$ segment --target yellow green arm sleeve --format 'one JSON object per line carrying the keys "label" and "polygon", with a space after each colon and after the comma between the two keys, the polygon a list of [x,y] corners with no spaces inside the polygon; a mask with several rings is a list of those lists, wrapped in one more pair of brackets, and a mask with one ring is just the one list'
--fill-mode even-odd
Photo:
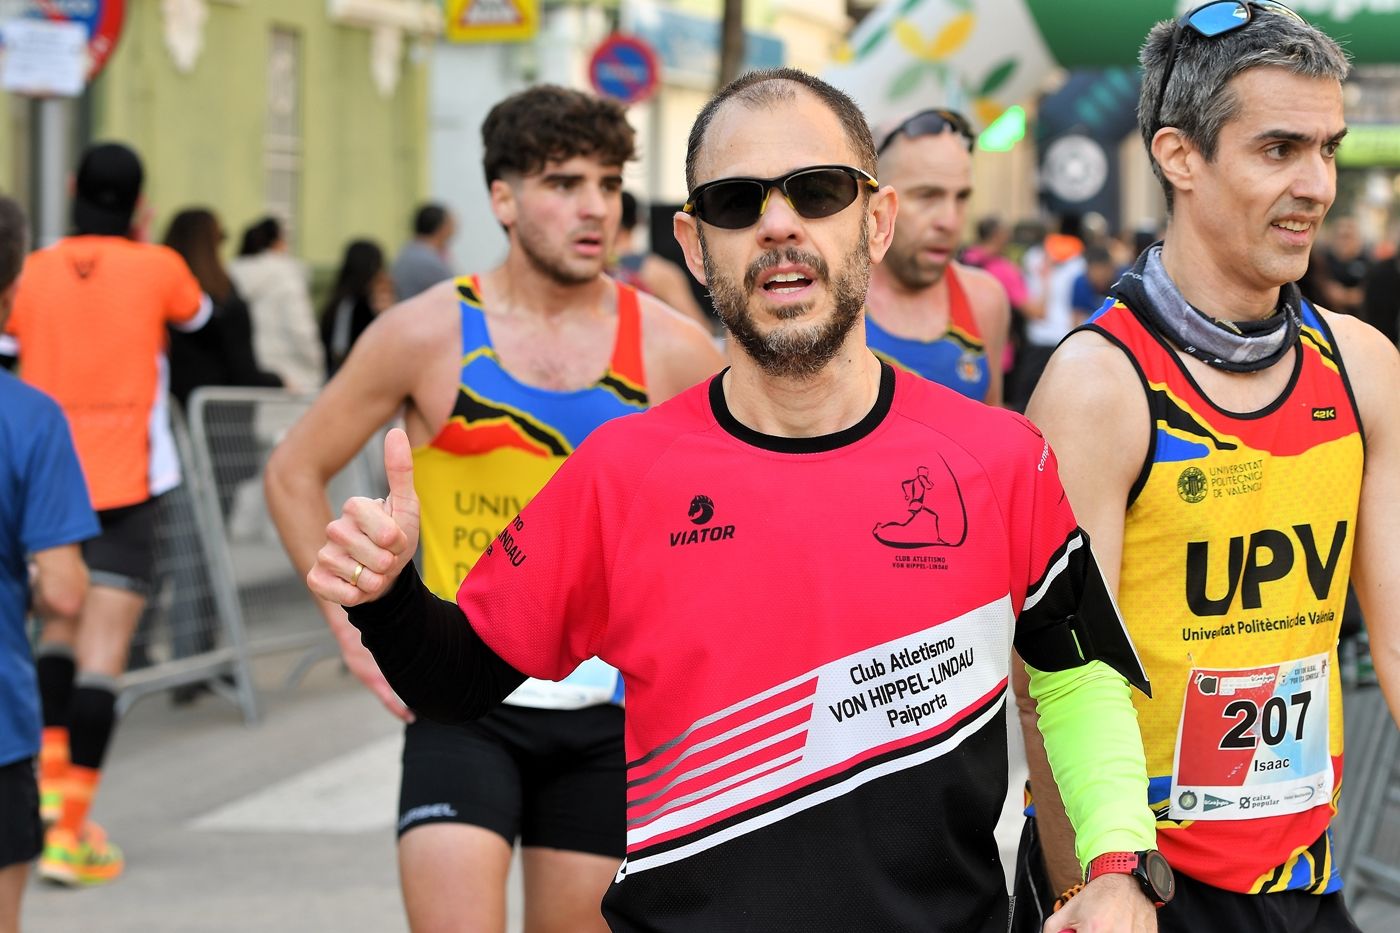
{"label": "yellow green arm sleeve", "polygon": [[1144,751],[1127,680],[1104,663],[1095,661],[1059,672],[1042,672],[1027,665],[1031,696],[1035,700],[1047,757],[1075,836],[1075,853],[1083,869],[1096,856],[1108,852],[1130,852],[1156,848],[1155,818],[1147,803],[1147,779]]}

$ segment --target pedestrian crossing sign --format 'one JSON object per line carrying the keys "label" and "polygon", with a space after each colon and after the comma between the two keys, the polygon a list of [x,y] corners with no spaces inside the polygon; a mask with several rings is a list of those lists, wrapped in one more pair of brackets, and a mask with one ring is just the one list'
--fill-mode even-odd
{"label": "pedestrian crossing sign", "polygon": [[464,43],[516,42],[531,39],[538,32],[539,16],[539,0],[446,0],[445,34],[448,41]]}

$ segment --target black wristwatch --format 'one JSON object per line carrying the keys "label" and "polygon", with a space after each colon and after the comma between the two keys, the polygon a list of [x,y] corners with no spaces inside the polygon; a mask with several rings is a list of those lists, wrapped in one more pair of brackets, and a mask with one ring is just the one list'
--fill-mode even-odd
{"label": "black wristwatch", "polygon": [[1091,861],[1086,874],[1086,883],[1093,881],[1098,876],[1117,873],[1132,875],[1138,882],[1146,896],[1159,908],[1170,902],[1175,892],[1174,875],[1166,859],[1158,850],[1152,849],[1136,852],[1115,852],[1102,854]]}

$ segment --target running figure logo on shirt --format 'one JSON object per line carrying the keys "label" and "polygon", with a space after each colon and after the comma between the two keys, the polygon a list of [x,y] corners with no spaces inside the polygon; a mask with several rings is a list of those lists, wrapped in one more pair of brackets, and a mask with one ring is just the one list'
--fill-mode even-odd
{"label": "running figure logo on shirt", "polygon": [[889,547],[904,549],[935,547],[959,547],[965,542],[967,531],[966,510],[957,481],[946,462],[940,457],[938,467],[931,471],[928,466],[919,466],[913,477],[902,482],[901,487],[908,512],[904,520],[877,523],[872,532],[877,541]]}

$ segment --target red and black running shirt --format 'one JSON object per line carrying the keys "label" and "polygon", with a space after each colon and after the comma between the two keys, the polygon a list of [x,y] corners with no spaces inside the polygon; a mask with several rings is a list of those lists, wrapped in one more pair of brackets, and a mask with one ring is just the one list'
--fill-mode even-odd
{"label": "red and black running shirt", "polygon": [[599,426],[487,550],[458,592],[458,604],[484,641],[513,667],[533,677],[560,679],[593,654],[619,668],[626,684],[628,855],[603,903],[608,922],[620,931],[928,930],[1005,931],[1008,905],[993,832],[1007,789],[1004,705],[1013,635],[1021,627],[1072,612],[1081,582],[1066,552],[1079,535],[1047,444],[1030,422],[885,366],[878,403],[863,421],[838,435],[793,440],[757,434],[734,419],[725,404],[721,376],[645,413]]}

